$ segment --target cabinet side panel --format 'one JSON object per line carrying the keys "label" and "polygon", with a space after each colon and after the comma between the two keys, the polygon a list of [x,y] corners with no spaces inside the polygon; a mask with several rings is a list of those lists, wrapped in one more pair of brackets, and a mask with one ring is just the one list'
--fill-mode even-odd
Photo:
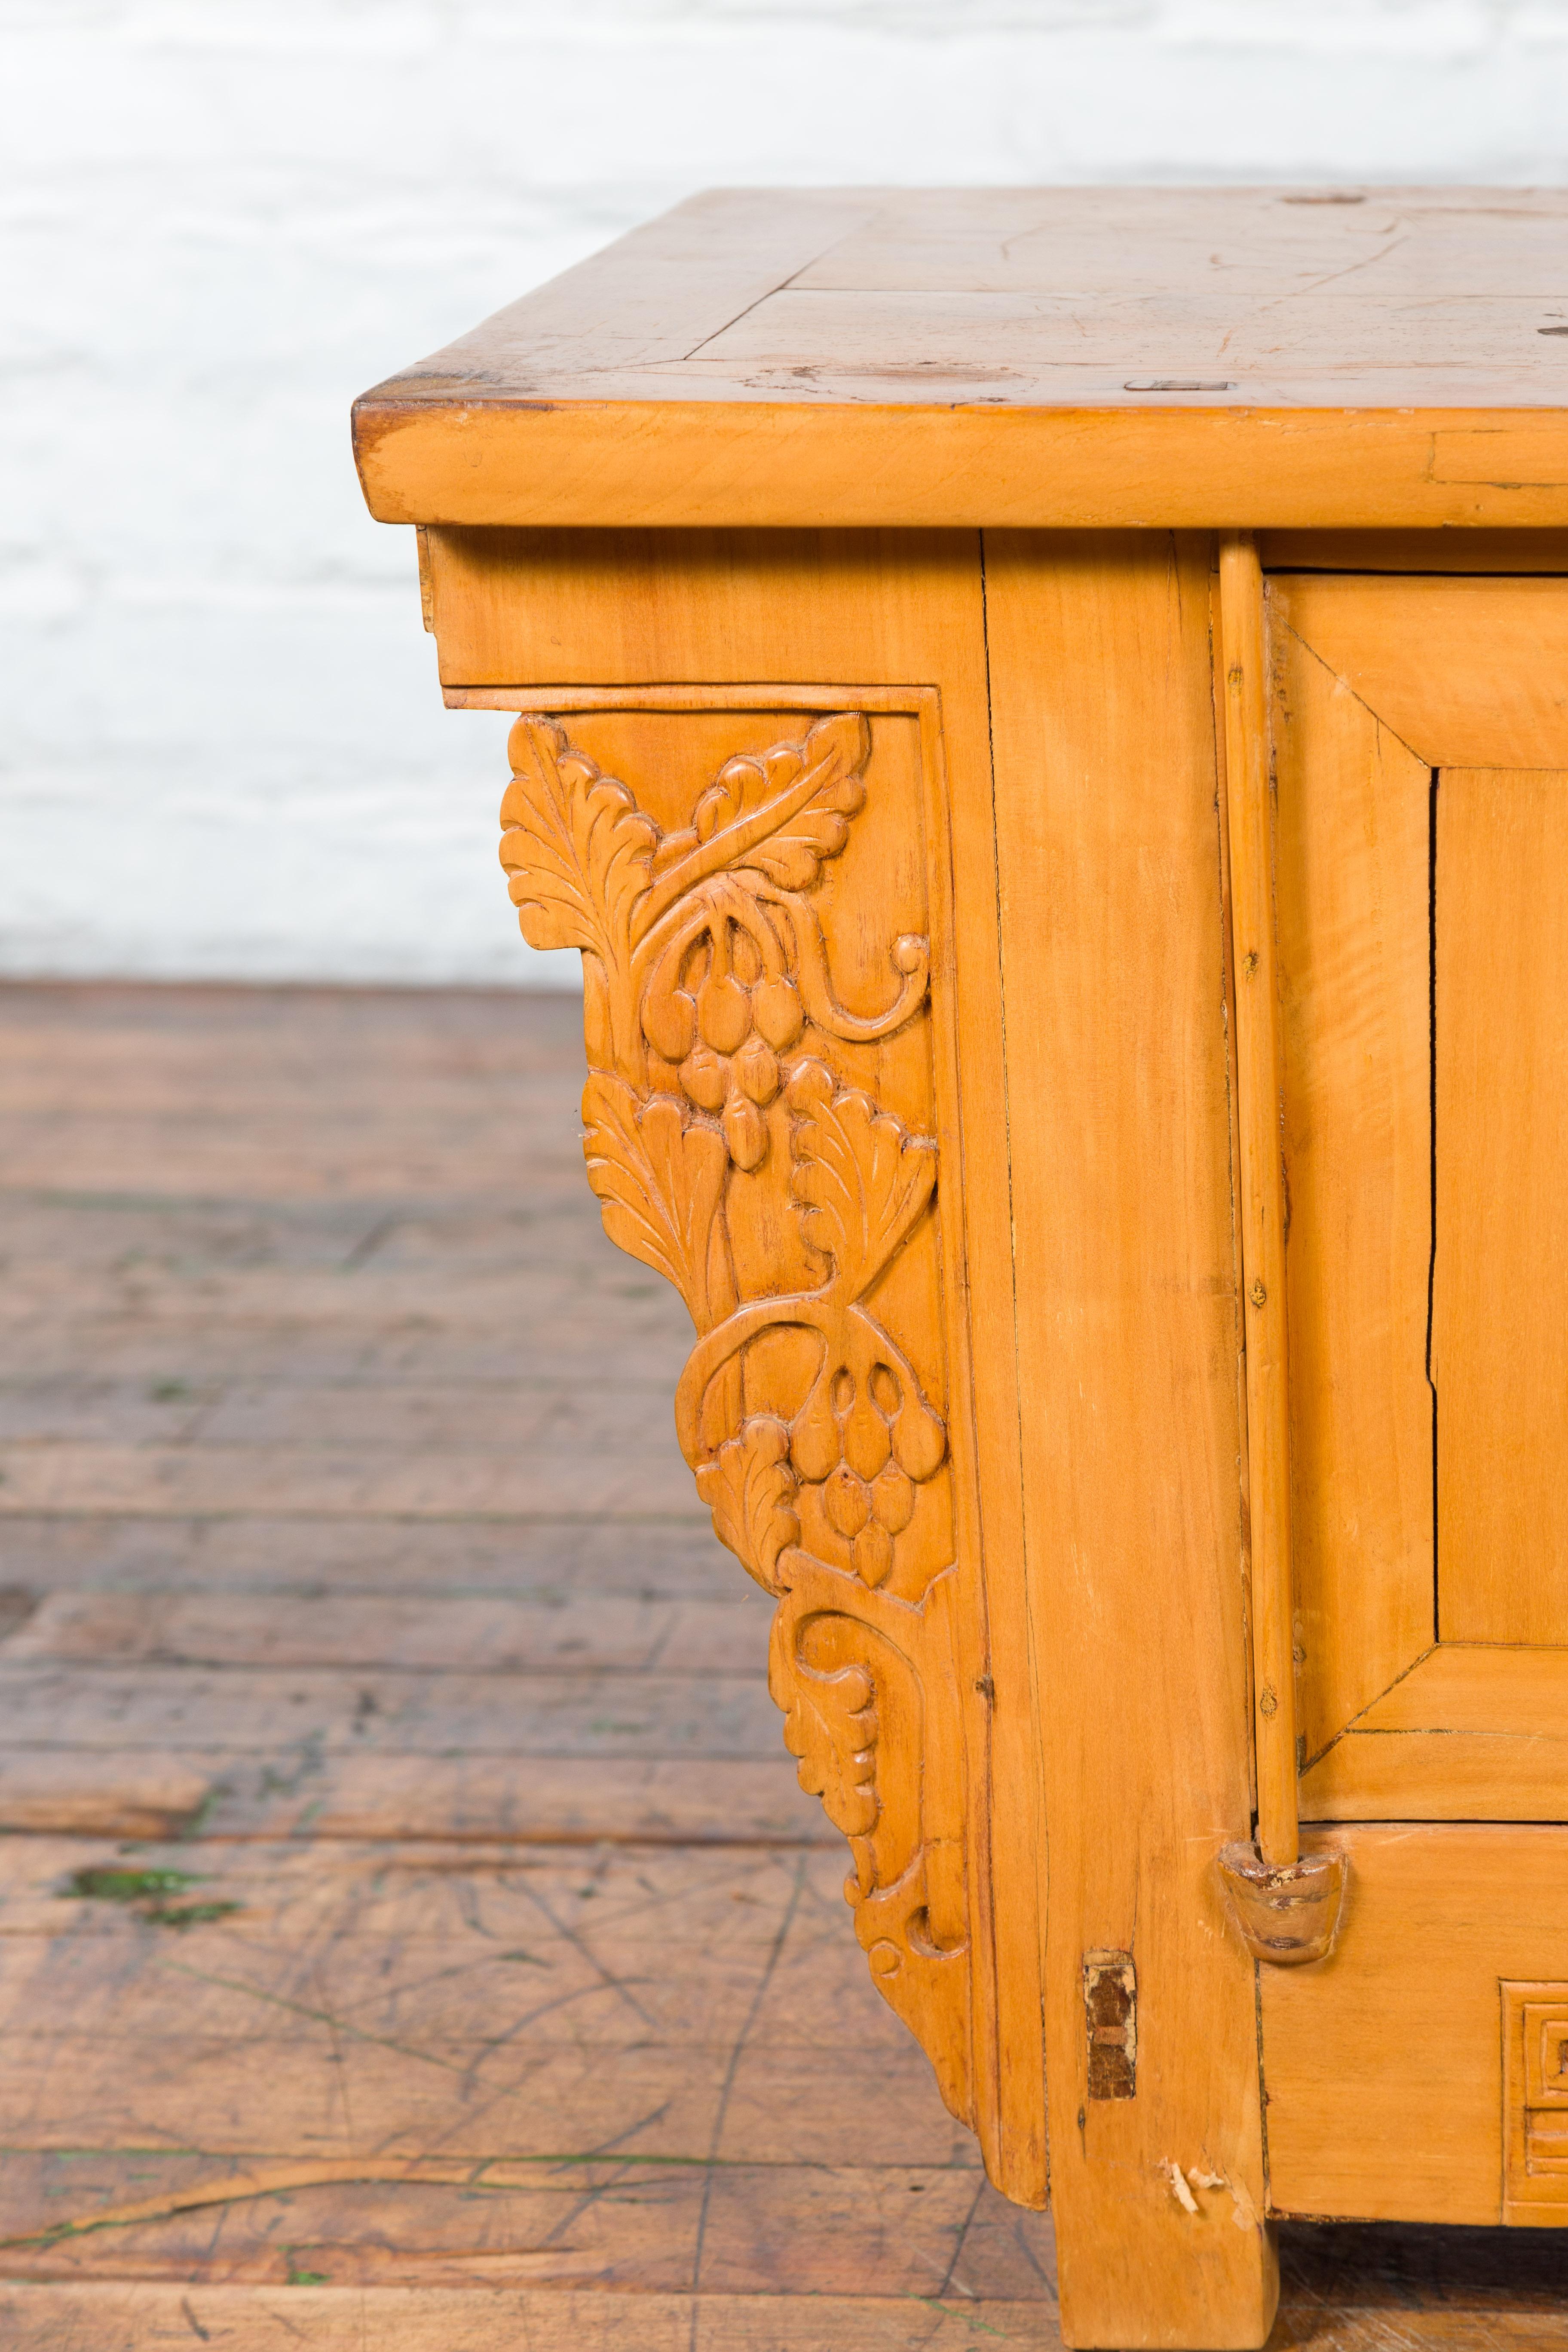
{"label": "cabinet side panel", "polygon": [[[823,714],[864,712],[872,745],[866,812],[849,816],[849,846],[824,859],[817,890],[834,968],[863,972],[869,1004],[895,982],[889,929],[928,927],[932,1010],[927,1065],[931,1122],[938,1148],[942,1327],[952,1336],[945,1387],[959,1553],[976,1569],[959,1608],[953,1578],[934,1588],[951,1621],[953,1682],[943,1699],[963,1723],[968,1892],[973,1932],[973,2107],[988,2170],[1010,2197],[1038,2206],[1047,2193],[1036,1849],[1040,1777],[1023,1591],[1018,1419],[1010,1334],[1013,1310],[993,814],[979,541],[973,533],[438,531],[429,533],[435,624],[445,677],[457,698],[549,713],[604,766],[632,766],[661,826],[684,826],[727,754],[798,737]],[[759,1199],[750,1223],[737,1212],[736,1245],[756,1276],[781,1257],[778,1227],[799,1220]],[[877,1297],[911,1339],[933,1324],[914,1296],[918,1252],[888,1274]],[[922,779],[923,814],[910,801],[879,848],[874,836],[893,769]],[[917,920],[900,898],[912,863],[924,872],[925,912]],[[899,1092],[899,1110],[913,1128],[927,1118],[919,1091]],[[737,1196],[762,1191],[744,1170],[732,1182]],[[849,888],[858,861],[866,887]]]}
{"label": "cabinet side panel", "polygon": [[[1226,1918],[1213,1865],[1220,1843],[1247,1832],[1250,1810],[1220,835],[1210,667],[1208,545],[1153,537],[1000,535],[986,544],[1029,1594],[1045,1748],[1047,1896],[1046,2003],[1049,2126],[1065,2335],[1073,2344],[1257,2345],[1268,2331],[1275,2294],[1274,2256],[1265,2231],[1253,1967]],[[1109,2067],[1089,2064],[1096,2002],[1109,1976],[1135,2007],[1135,2062],[1108,2095]]]}
{"label": "cabinet side panel", "polygon": [[1431,774],[1292,631],[1289,595],[1270,592],[1277,800],[1276,894],[1283,1051],[1284,1150],[1289,1205],[1287,1271],[1300,1729],[1311,1759],[1433,1641],[1433,1413],[1426,1363],[1431,1221],[1429,820]]}

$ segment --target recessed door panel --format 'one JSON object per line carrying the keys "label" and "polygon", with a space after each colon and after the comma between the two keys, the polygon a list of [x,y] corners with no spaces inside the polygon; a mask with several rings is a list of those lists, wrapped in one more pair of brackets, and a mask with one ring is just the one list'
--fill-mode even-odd
{"label": "recessed door panel", "polygon": [[1568,1820],[1568,770],[1564,769],[1568,581],[1275,578],[1268,587],[1276,805],[1274,869],[1280,1010],[1292,1541],[1303,1819]]}
{"label": "recessed door panel", "polygon": [[1432,1641],[1433,1409],[1426,1364],[1431,1221],[1430,771],[1295,634],[1275,633],[1276,902],[1281,1008],[1293,1549],[1300,1674],[1298,1727],[1312,1759]]}
{"label": "recessed door panel", "polygon": [[1436,793],[1434,894],[1436,1241],[1433,1266],[1433,1356],[1437,1403],[1437,1628],[1443,1641],[1568,1645],[1568,772],[1442,770]]}
{"label": "recessed door panel", "polygon": [[1344,1857],[1348,1889],[1333,1949],[1319,1963],[1258,1971],[1271,2207],[1277,2213],[1568,2226],[1568,580],[1274,577],[1264,595],[1272,681],[1273,871],[1279,1013],[1292,1575],[1302,1845]]}

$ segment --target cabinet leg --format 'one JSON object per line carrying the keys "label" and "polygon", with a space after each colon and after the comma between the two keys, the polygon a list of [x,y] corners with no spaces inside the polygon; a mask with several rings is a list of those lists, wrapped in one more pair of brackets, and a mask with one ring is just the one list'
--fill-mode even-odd
{"label": "cabinet leg", "polygon": [[1057,2215],[1058,2270],[1063,2342],[1076,2352],[1132,2352],[1132,2347],[1161,2347],[1161,2352],[1258,2352],[1269,2335],[1278,2304],[1279,2276],[1273,2227],[1239,2218],[1228,2190],[1188,2181],[1191,2212],[1171,2186],[1168,2211],[1116,2168],[1110,2168],[1097,2195],[1074,2199],[1075,2211]]}
{"label": "cabinet leg", "polygon": [[1041,1738],[1046,2084],[1064,2338],[1073,2347],[1258,2347],[1271,2326],[1278,2273],[1266,2228],[1255,1967],[1227,1911],[1215,1859],[1252,1817],[1237,1355],[1240,1329],[1229,1148],[1229,1066],[1216,978],[1226,960],[1207,541],[1180,536],[1000,532],[984,541],[1006,1041],[1025,1512]]}

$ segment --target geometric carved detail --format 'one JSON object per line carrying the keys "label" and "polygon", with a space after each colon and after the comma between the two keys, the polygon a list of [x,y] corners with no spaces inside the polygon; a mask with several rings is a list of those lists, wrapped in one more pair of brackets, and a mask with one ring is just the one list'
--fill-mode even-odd
{"label": "geometric carved detail", "polygon": [[1506,2224],[1562,2227],[1568,2223],[1568,1983],[1503,1980],[1500,1985],[1504,2095],[1504,2166],[1502,2219]]}
{"label": "geometric carved detail", "polygon": [[[938,1146],[844,1072],[841,1048],[876,1043],[929,1018],[929,942],[911,933],[888,940],[886,1002],[863,1013],[839,1003],[814,894],[865,802],[871,736],[859,712],[822,717],[798,740],[726,761],[678,830],[662,832],[624,783],[603,773],[551,718],[526,714],[513,727],[500,856],[531,945],[582,950],[588,1073],[583,1105],[587,1171],[610,1238],[677,1286],[698,1335],[675,1400],[678,1436],[721,1538],[776,1601],[768,1679],[802,1782],[849,1842],[854,1866],[845,1887],[876,1983],[929,2052],[949,2107],[971,2123],[969,1927],[963,1855],[963,1765],[952,1622],[956,1588],[947,1429],[877,1302],[889,1274],[936,1207]],[[795,1223],[801,1278],[778,1290],[742,1277],[734,1222],[742,1202],[752,1226]]]}

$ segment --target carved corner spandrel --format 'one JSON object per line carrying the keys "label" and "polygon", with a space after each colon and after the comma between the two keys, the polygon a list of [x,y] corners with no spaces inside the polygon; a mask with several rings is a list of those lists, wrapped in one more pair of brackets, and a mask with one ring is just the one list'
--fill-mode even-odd
{"label": "carved corner spandrel", "polygon": [[[525,714],[513,728],[500,856],[528,940],[583,951],[587,1061],[583,1118],[588,1173],[610,1238],[678,1287],[697,1333],[676,1397],[677,1434],[719,1536],[775,1601],[768,1678],[800,1780],[847,1840],[853,1864],[845,1888],[875,1983],[925,2047],[952,2112],[973,2123],[971,1895],[962,1660],[978,1618],[977,1565],[956,1557],[941,1224],[944,1175],[933,1108],[931,968],[916,720],[854,709],[769,719],[709,709],[624,724]],[[877,855],[856,872],[852,844],[869,819]],[[605,772],[584,741],[626,767],[629,782]]]}

